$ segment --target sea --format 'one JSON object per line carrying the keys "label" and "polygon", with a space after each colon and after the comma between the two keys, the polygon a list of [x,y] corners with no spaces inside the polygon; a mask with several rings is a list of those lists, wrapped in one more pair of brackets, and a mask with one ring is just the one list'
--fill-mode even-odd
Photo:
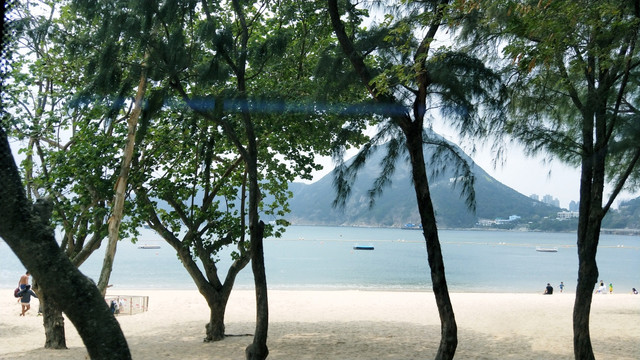
{"label": "sea", "polygon": [[[290,226],[281,238],[267,238],[264,242],[265,263],[268,287],[272,289],[311,290],[345,290],[432,291],[425,242],[421,231],[389,228],[310,226]],[[575,233],[559,233],[476,230],[439,230],[447,280],[450,292],[490,292],[542,293],[548,282],[557,290],[561,281],[565,284],[564,292],[575,292],[578,263]],[[119,242],[110,282],[115,290],[156,289],[196,289],[195,285],[173,250],[153,230],[144,228],[136,245],[126,238]],[[600,279],[607,284],[612,283],[615,293],[630,293],[633,286],[640,289],[640,236],[602,234],[597,255]],[[14,288],[25,268],[4,241],[0,241],[0,288]],[[98,280],[104,254],[104,246],[93,254],[79,269],[93,280]],[[238,274],[235,287],[241,289],[253,289],[253,276],[249,265]],[[218,253],[220,277],[224,278],[231,261],[230,251]],[[557,252],[538,252],[536,248],[557,248]],[[372,246],[374,250],[355,250],[356,245]],[[156,245],[160,248],[140,249],[140,245]]]}

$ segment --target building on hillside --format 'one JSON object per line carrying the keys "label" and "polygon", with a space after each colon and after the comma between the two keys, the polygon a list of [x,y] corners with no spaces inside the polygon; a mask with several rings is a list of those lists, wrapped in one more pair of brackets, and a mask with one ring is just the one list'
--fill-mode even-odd
{"label": "building on hillside", "polygon": [[553,196],[548,194],[543,197],[542,202],[549,205],[557,207],[560,207],[560,204],[558,199],[553,197]]}
{"label": "building on hillside", "polygon": [[579,212],[575,211],[563,211],[557,213],[557,219],[560,220],[567,220],[573,218],[578,218],[579,214]]}
{"label": "building on hillside", "polygon": [[579,202],[571,201],[569,204],[569,211],[578,211],[579,209]]}
{"label": "building on hillside", "polygon": [[477,225],[480,226],[484,227],[488,227],[494,225],[495,223],[495,221],[494,220],[486,219],[478,219]]}

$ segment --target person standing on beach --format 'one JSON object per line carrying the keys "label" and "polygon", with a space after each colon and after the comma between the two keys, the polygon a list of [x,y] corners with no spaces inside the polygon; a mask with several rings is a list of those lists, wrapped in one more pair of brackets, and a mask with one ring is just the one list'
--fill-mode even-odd
{"label": "person standing on beach", "polygon": [[36,294],[31,290],[31,286],[27,284],[23,290],[22,290],[17,294],[22,298],[20,299],[22,310],[20,316],[25,316],[25,314],[30,308],[31,295],[32,297],[38,298]]}
{"label": "person standing on beach", "polygon": [[611,282],[609,285],[609,293],[612,294],[613,290],[613,286]]}
{"label": "person standing on beach", "polygon": [[561,282],[559,286],[560,291],[562,294],[564,286],[564,285],[562,281]]}
{"label": "person standing on beach", "polygon": [[26,273],[20,277],[19,284],[18,283],[20,290],[24,290],[29,283],[29,279],[30,275],[29,271],[26,271]]}

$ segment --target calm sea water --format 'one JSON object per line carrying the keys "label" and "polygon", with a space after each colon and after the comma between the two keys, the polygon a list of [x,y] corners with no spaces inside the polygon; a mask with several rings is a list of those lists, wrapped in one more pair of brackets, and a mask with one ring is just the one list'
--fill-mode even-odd
{"label": "calm sea water", "polygon": [[[431,284],[424,241],[421,231],[379,228],[291,226],[282,239],[265,239],[265,256],[268,286],[275,289],[368,289],[391,290],[431,290]],[[542,292],[547,281],[556,287],[563,280],[566,292],[574,292],[577,276],[577,264],[576,235],[569,233],[551,233],[444,230],[440,233],[448,283],[451,291],[508,292]],[[137,245],[123,240],[119,244],[111,280],[115,289],[196,289],[194,284],[172,249],[161,240],[152,230],[144,229]],[[632,287],[640,288],[640,236],[602,235],[597,257],[601,279],[607,283],[613,283],[615,292],[630,292]],[[24,271],[24,267],[4,242],[0,242],[0,287],[9,288],[16,286],[18,278]],[[90,277],[97,280],[104,252],[101,248],[80,269]],[[250,288],[254,285],[251,270],[249,265],[239,275],[236,282],[237,288]],[[226,269],[231,262],[227,254],[221,254],[219,269]],[[375,246],[373,251],[352,250],[355,244]],[[558,247],[557,253],[535,252],[538,247]],[[161,245],[161,249],[138,249],[139,244]]]}

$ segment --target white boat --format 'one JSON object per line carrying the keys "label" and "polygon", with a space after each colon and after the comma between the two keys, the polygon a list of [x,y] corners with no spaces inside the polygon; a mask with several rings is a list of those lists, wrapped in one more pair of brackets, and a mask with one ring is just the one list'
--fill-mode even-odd
{"label": "white boat", "polygon": [[155,245],[146,244],[142,245],[140,245],[139,244],[138,249],[160,249],[160,247],[159,245]]}
{"label": "white boat", "polygon": [[536,251],[541,252],[558,252],[558,248],[556,247],[550,248],[536,247]]}

